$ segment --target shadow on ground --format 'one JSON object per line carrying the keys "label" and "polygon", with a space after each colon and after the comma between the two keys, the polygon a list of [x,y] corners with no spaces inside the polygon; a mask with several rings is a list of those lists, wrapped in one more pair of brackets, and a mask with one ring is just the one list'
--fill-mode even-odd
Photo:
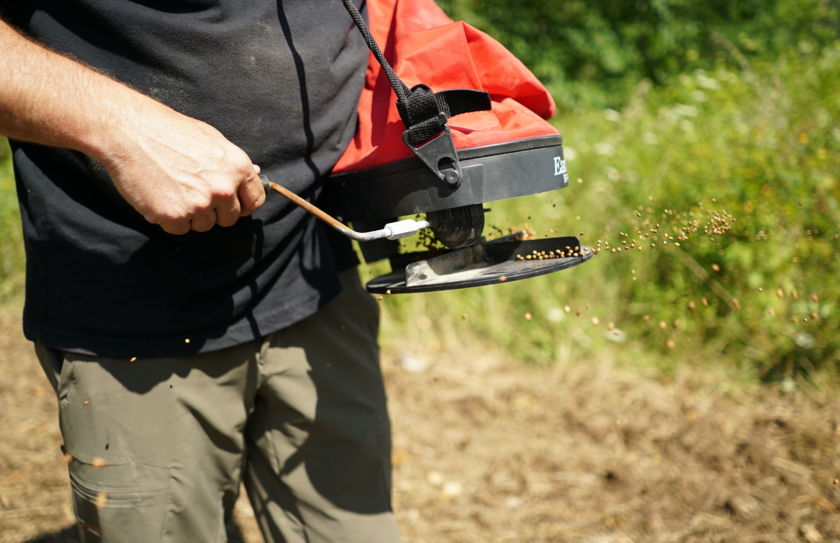
{"label": "shadow on ground", "polygon": [[75,526],[71,525],[57,532],[47,534],[43,534],[33,539],[27,541],[26,543],[79,543],[78,533]]}
{"label": "shadow on ground", "polygon": [[[24,543],[80,543],[77,529],[75,525],[71,525],[59,531],[41,535],[33,539],[28,540]],[[227,543],[245,543],[245,540],[239,527],[234,524],[227,524],[228,536]]]}

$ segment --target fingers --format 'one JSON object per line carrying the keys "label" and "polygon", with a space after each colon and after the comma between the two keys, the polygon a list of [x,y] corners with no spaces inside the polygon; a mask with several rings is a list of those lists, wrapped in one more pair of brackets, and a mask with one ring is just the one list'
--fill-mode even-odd
{"label": "fingers", "polygon": [[[235,194],[230,197],[222,199],[212,210],[213,214],[214,224],[224,227],[229,227],[236,223],[241,215],[241,206],[239,198]],[[193,224],[193,230],[202,231],[197,229]]]}
{"label": "fingers", "polygon": [[153,224],[158,224],[163,230],[169,234],[176,235],[183,235],[190,231],[191,227],[191,223],[189,219],[175,220],[156,220],[146,219]]}
{"label": "fingers", "polygon": [[239,181],[234,192],[216,198],[211,211],[215,212],[213,216],[209,214],[202,214],[198,224],[193,220],[192,229],[198,231],[206,231],[207,222],[211,219],[216,220],[210,227],[216,224],[223,227],[228,227],[234,225],[240,217],[248,216],[265,202],[265,192],[259,177],[260,168],[256,165],[251,165],[247,170],[247,176]]}
{"label": "fingers", "polygon": [[216,225],[219,221],[217,212],[212,209],[211,209],[195,214],[190,220],[190,229],[197,232],[204,232],[208,231]]}
{"label": "fingers", "polygon": [[235,192],[215,196],[208,209],[199,211],[191,215],[186,221],[186,225],[180,222],[161,225],[167,232],[178,234],[188,231],[205,232],[217,225],[224,227],[231,227],[242,217],[249,215],[263,204],[265,200],[265,191],[259,176],[260,168],[256,164],[247,169],[248,176],[238,182],[238,187]]}
{"label": "fingers", "polygon": [[237,193],[239,202],[241,206],[241,216],[247,216],[257,209],[262,206],[265,201],[266,197],[265,189],[259,177],[260,170],[259,166],[254,165],[252,175],[241,184]]}

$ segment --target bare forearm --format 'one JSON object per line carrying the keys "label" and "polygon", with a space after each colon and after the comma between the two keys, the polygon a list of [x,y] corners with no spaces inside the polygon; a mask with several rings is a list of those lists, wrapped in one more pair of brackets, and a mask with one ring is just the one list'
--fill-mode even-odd
{"label": "bare forearm", "polygon": [[108,155],[118,153],[121,127],[125,124],[130,124],[140,111],[165,106],[76,61],[54,52],[23,36],[0,19],[0,49],[7,61],[0,75],[0,134],[16,139],[82,151],[95,159],[107,161]]}
{"label": "bare forearm", "polygon": [[161,103],[76,61],[54,52],[28,39],[0,20],[0,50],[8,61],[0,72],[0,133],[15,139],[79,150],[105,165],[116,187],[125,199],[148,220],[175,234],[192,230],[205,231],[216,225],[230,226],[262,205],[265,195],[255,167],[245,153],[210,125],[181,114]]}

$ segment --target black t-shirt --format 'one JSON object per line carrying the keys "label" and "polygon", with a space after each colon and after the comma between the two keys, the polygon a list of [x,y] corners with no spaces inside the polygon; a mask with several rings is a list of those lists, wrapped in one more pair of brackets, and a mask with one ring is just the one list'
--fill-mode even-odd
{"label": "black t-shirt", "polygon": [[[12,141],[27,254],[27,277],[24,331],[28,338],[53,347],[108,356],[163,356],[215,350],[263,336],[309,316],[339,292],[334,260],[324,230],[313,217],[274,193],[260,210],[229,228],[216,227],[208,232],[174,236],[147,222],[118,195],[103,167],[78,152]],[[317,195],[326,175],[352,136],[368,51],[339,0],[36,0],[28,2],[2,2],[5,19],[47,46],[70,55],[180,111],[210,124],[246,151],[268,177],[311,199]]]}

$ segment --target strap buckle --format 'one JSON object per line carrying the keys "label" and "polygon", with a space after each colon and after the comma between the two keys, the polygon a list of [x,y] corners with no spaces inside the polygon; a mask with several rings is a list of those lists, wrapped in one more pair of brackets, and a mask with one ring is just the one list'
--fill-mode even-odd
{"label": "strap buckle", "polygon": [[[444,124],[444,130],[417,147],[411,143],[409,131],[404,131],[402,136],[404,143],[445,185],[451,188],[457,188],[463,179],[463,175],[449,126]],[[446,115],[441,112],[440,117],[442,123],[446,122]]]}

